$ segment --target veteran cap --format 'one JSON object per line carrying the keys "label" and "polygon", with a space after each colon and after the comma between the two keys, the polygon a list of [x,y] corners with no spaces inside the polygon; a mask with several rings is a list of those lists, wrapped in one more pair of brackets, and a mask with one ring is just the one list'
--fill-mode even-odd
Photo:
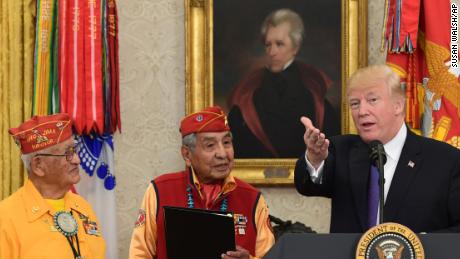
{"label": "veteran cap", "polygon": [[9,132],[13,137],[16,143],[20,148],[22,153],[26,154],[47,148],[62,142],[68,139],[72,136],[72,124],[68,114],[60,113],[62,114],[57,114],[45,116],[35,116],[21,124],[18,128],[10,128]]}
{"label": "veteran cap", "polygon": [[219,106],[214,106],[212,107],[208,107],[203,110],[189,115],[182,119],[180,126],[180,131],[183,137],[192,133],[209,132],[218,132],[229,131],[230,129],[227,121],[227,117],[223,111]]}

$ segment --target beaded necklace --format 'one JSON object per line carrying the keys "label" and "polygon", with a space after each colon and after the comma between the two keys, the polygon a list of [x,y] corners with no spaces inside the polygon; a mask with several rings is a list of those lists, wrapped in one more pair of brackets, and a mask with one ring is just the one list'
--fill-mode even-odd
{"label": "beaded necklace", "polygon": [[[187,187],[186,189],[187,193],[187,202],[188,208],[194,208],[194,202],[192,193],[192,189],[191,187]],[[220,211],[223,212],[227,212],[228,206],[228,200],[226,196],[222,201],[221,205],[220,206]]]}

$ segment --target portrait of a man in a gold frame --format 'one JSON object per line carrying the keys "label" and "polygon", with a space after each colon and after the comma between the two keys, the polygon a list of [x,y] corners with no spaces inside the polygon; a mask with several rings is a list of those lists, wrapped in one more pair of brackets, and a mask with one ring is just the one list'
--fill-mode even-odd
{"label": "portrait of a man in a gold frame", "polygon": [[[211,105],[219,105],[229,114],[231,120],[235,109],[228,101],[239,81],[250,73],[255,64],[263,64],[264,60],[263,54],[267,54],[268,43],[263,40],[259,41],[260,27],[267,15],[279,10],[289,10],[299,15],[305,24],[305,36],[295,60],[306,60],[323,74],[327,74],[335,87],[327,97],[338,115],[337,133],[349,133],[352,127],[348,108],[345,103],[344,88],[347,79],[357,68],[365,65],[367,58],[367,21],[366,17],[367,1],[361,0],[323,1],[275,0],[261,1],[223,0],[219,1],[207,0],[185,0],[186,58],[186,114],[190,113]],[[295,161],[299,158],[297,154],[274,157],[253,155],[235,160],[234,175],[252,184],[267,185],[292,184]],[[302,142],[302,134],[300,134],[298,142]],[[235,149],[242,148],[235,144]],[[333,117],[329,115],[324,121]],[[264,65],[269,69],[270,65]]]}

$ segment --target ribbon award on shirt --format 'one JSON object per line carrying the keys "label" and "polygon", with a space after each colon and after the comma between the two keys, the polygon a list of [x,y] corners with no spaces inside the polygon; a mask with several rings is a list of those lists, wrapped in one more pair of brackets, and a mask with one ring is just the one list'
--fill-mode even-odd
{"label": "ribbon award on shirt", "polygon": [[247,220],[248,222],[247,217],[241,214],[234,214],[235,234],[236,233],[239,235],[244,235],[246,234]]}

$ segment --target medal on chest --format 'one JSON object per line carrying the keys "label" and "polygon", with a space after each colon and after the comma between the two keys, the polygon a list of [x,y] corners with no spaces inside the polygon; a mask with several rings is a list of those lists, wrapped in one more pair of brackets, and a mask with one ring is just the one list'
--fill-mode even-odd
{"label": "medal on chest", "polygon": [[97,223],[98,222],[92,221],[88,217],[82,214],[79,214],[79,216],[82,222],[83,228],[88,235],[101,236]]}
{"label": "medal on chest", "polygon": [[89,235],[100,236],[100,232],[97,223],[94,221],[86,220],[88,221],[83,221],[83,223],[82,223],[86,233]]}
{"label": "medal on chest", "polygon": [[234,219],[235,233],[239,235],[244,235],[246,234],[247,222],[248,222],[247,217],[242,214],[234,214]]}

